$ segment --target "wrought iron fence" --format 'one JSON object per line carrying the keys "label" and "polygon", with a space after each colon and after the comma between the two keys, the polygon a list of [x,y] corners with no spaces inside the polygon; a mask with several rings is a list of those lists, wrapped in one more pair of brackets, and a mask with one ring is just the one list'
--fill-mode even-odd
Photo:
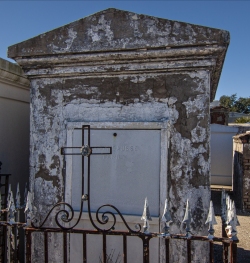
{"label": "wrought iron fence", "polygon": [[[7,203],[7,208],[1,209],[1,213],[6,215],[7,220],[0,222],[1,227],[6,229],[7,242],[6,243],[6,263],[13,262],[19,262],[20,253],[19,248],[19,230],[23,228],[25,232],[25,241],[26,245],[25,258],[25,262],[32,263],[32,244],[35,237],[36,233],[41,233],[43,237],[43,246],[44,262],[49,262],[49,248],[50,246],[49,235],[57,233],[62,236],[63,262],[68,262],[69,257],[68,253],[69,243],[69,235],[76,234],[82,237],[82,262],[93,262],[87,260],[87,236],[92,235],[101,235],[102,239],[102,258],[101,262],[108,263],[110,262],[107,251],[107,236],[121,236],[123,240],[122,262],[128,263],[127,239],[132,236],[140,239],[143,245],[143,263],[148,263],[150,258],[150,253],[158,253],[154,251],[150,251],[150,240],[154,238],[159,238],[163,240],[165,251],[165,262],[170,262],[170,245],[173,240],[182,240],[186,245],[186,253],[187,263],[192,262],[191,246],[193,241],[205,242],[209,242],[209,262],[214,262],[214,244],[219,243],[223,244],[223,262],[228,263],[233,263],[237,262],[237,226],[239,223],[237,217],[234,203],[227,194],[223,190],[221,201],[222,223],[223,237],[218,237],[214,236],[214,225],[217,224],[214,213],[213,205],[211,200],[207,219],[205,223],[208,224],[208,236],[200,236],[192,235],[190,231],[191,215],[191,211],[187,200],[185,215],[182,222],[186,227],[186,234],[177,234],[171,233],[171,225],[172,221],[170,212],[168,206],[168,200],[165,201],[165,205],[164,212],[161,218],[161,222],[164,226],[161,233],[150,232],[150,222],[151,218],[147,200],[146,198],[142,218],[143,224],[142,228],[138,223],[134,231],[130,228],[121,214],[117,210],[117,214],[107,211],[103,212],[98,218],[100,210],[95,213],[100,223],[104,225],[109,221],[108,215],[112,216],[114,220],[112,226],[107,229],[96,228],[92,230],[77,228],[77,224],[67,228],[63,222],[69,222],[73,216],[74,210],[69,209],[70,205],[63,202],[56,204],[51,211],[57,207],[61,207],[55,216],[56,227],[46,227],[45,225],[48,215],[40,226],[36,226],[36,222],[32,215],[32,194],[26,191],[23,205],[20,205],[20,194],[18,186],[15,201],[10,188]],[[127,229],[126,231],[115,231],[116,216],[121,216]],[[27,221],[24,223],[19,222],[20,213],[23,209]],[[82,202],[86,201],[86,197],[84,197]]]}
{"label": "wrought iron fence", "polygon": [[[0,201],[1,199],[0,206],[2,202],[2,204],[5,208],[7,204],[8,193],[9,181],[10,174],[1,174],[1,167],[2,163],[0,160]],[[6,243],[7,241],[6,228],[2,226],[0,226],[0,262],[5,262],[6,260]],[[7,218],[5,213],[0,213],[0,221],[7,221]]]}

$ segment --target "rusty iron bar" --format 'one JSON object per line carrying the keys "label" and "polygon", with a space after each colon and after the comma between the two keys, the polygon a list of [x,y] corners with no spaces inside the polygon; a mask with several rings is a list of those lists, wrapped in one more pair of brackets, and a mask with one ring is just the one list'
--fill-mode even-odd
{"label": "rusty iron bar", "polygon": [[[82,155],[82,164],[81,162],[82,168],[81,166],[82,170],[82,194],[83,196],[85,189],[84,191],[85,179],[85,173],[84,175],[85,168],[84,159],[84,155]],[[84,136],[84,129],[82,126],[82,145],[85,145]]]}
{"label": "rusty iron bar", "polygon": [[124,233],[123,236],[123,263],[127,263],[127,237]]}
{"label": "rusty iron bar", "polygon": [[[39,228],[30,227],[26,228],[26,231],[35,232],[43,232],[47,231],[57,233],[61,233],[65,232],[69,233],[82,234],[84,233],[89,234],[95,234],[99,235],[101,234],[112,235],[116,235],[137,236],[141,238],[142,238],[146,236],[151,238],[156,237],[158,237],[159,233],[155,233],[151,232],[150,234],[145,235],[145,234],[141,232],[137,232],[119,231],[115,230],[106,232],[106,231],[93,230],[83,229],[70,229],[66,230],[59,228]],[[213,240],[214,242],[227,243],[228,245],[233,242],[234,243],[230,238],[226,237],[225,238],[219,237],[214,237]],[[207,242],[211,241],[206,237],[208,236],[196,236],[194,235],[190,237],[187,239],[198,241],[202,241]],[[184,240],[188,238],[183,234],[171,234],[169,239],[180,239]]]}
{"label": "rusty iron bar", "polygon": [[187,241],[187,262],[190,263],[191,263],[191,239],[188,238],[186,241]]}
{"label": "rusty iron bar", "polygon": [[170,240],[171,239],[167,238],[165,240],[165,253],[166,263],[170,263]]}
{"label": "rusty iron bar", "polygon": [[224,242],[223,243],[223,263],[229,263],[229,257],[228,259],[229,249],[229,244]]}
{"label": "rusty iron bar", "polygon": [[[3,195],[4,199],[4,203],[1,205],[7,205],[8,196],[9,182],[9,177],[12,175],[10,174],[0,174],[0,190],[3,186],[4,188],[4,194],[1,194],[1,198]],[[2,253],[1,257],[3,260],[3,262],[7,262],[7,228],[5,227],[1,224],[2,228],[2,237],[3,235],[2,241],[2,245],[1,243],[2,249]],[[7,213],[2,213],[1,216],[5,222],[6,220],[7,222]],[[2,183],[2,178],[4,178],[4,183]]]}
{"label": "rusty iron bar", "polygon": [[237,263],[237,243],[233,242],[231,243],[230,244],[230,263]]}
{"label": "rusty iron bar", "polygon": [[143,244],[143,263],[149,263],[149,258],[150,260],[149,253],[149,242],[152,237],[149,235],[143,235],[142,237],[140,236],[142,240]]}
{"label": "rusty iron bar", "polygon": [[67,263],[68,261],[68,255],[67,251],[68,247],[67,242],[68,244],[67,239],[67,232],[63,232],[63,246],[64,250],[63,253],[64,263]]}
{"label": "rusty iron bar", "polygon": [[44,232],[44,255],[45,263],[49,262],[48,261],[48,232]]}
{"label": "rusty iron bar", "polygon": [[107,258],[106,243],[106,233],[103,233],[103,263],[106,263],[107,262]]}
{"label": "rusty iron bar", "polygon": [[26,263],[32,263],[31,258],[31,249],[32,235],[31,237],[32,232],[27,230],[25,230],[26,244]]}
{"label": "rusty iron bar", "polygon": [[210,261],[208,262],[213,263],[214,263],[214,245],[213,241],[211,241],[209,242],[209,246],[210,256],[209,254]]}
{"label": "rusty iron bar", "polygon": [[14,249],[13,254],[14,260],[13,258],[14,263],[18,263],[18,258],[17,251],[18,253],[17,244],[18,230],[17,226],[15,224],[14,229]]}
{"label": "rusty iron bar", "polygon": [[87,244],[86,246],[87,238],[86,233],[83,233],[83,263],[87,263]]}

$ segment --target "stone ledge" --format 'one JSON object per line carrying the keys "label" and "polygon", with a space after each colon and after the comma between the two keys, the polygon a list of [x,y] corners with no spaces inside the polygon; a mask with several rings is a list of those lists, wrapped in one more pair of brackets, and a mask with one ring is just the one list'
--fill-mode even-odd
{"label": "stone ledge", "polygon": [[7,71],[16,75],[24,76],[23,72],[19,65],[15,64],[4,59],[0,58],[0,69]]}
{"label": "stone ledge", "polygon": [[1,58],[0,59],[0,81],[4,82],[8,84],[14,85],[24,89],[29,89],[30,83],[29,81],[24,74],[20,66],[16,64],[10,62]]}

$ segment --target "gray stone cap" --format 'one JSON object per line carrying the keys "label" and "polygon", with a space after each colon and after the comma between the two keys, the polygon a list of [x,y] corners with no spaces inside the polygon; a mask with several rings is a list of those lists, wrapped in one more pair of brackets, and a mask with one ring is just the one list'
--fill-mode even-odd
{"label": "gray stone cap", "polygon": [[20,88],[29,88],[30,84],[29,80],[27,78],[23,72],[22,68],[17,64],[15,64],[1,58],[0,59],[0,81],[8,82],[17,86],[20,86]]}
{"label": "gray stone cap", "polygon": [[0,58],[0,69],[6,71],[10,73],[14,73],[13,74],[25,77],[25,76],[22,69],[21,68],[18,64],[15,64],[8,61],[4,59]]}
{"label": "gray stone cap", "polygon": [[9,47],[8,50],[8,57],[12,58],[44,55],[78,53],[122,50],[131,49],[170,47],[184,47],[210,45],[228,46],[229,42],[230,36],[228,31],[222,30],[191,24],[154,17],[111,8],[110,8],[61,27]]}

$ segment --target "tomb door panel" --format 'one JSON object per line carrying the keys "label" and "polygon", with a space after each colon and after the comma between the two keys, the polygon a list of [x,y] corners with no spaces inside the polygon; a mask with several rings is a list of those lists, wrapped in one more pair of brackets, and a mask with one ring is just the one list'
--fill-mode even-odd
{"label": "tomb door panel", "polygon": [[[91,147],[108,147],[112,147],[112,154],[102,155],[91,155],[90,164],[90,200],[92,212],[96,211],[101,205],[107,204],[111,204],[115,206],[120,210],[122,214],[137,215],[141,215],[145,197],[149,197],[151,216],[159,216],[159,202],[160,168],[161,162],[160,158],[161,152],[160,153],[161,130],[155,130],[105,129],[91,129],[90,133],[91,143]],[[82,164],[82,156],[74,156],[72,159],[72,205],[75,210],[79,210],[80,206],[82,181],[81,182]],[[82,133],[81,129],[74,129],[73,134],[73,148],[82,145]],[[84,173],[87,174],[88,164],[87,156],[84,160]],[[87,193],[87,184],[85,178],[85,193]],[[83,141],[87,142],[87,134]],[[83,211],[87,211],[86,205]],[[102,153],[102,148],[98,151]]]}

